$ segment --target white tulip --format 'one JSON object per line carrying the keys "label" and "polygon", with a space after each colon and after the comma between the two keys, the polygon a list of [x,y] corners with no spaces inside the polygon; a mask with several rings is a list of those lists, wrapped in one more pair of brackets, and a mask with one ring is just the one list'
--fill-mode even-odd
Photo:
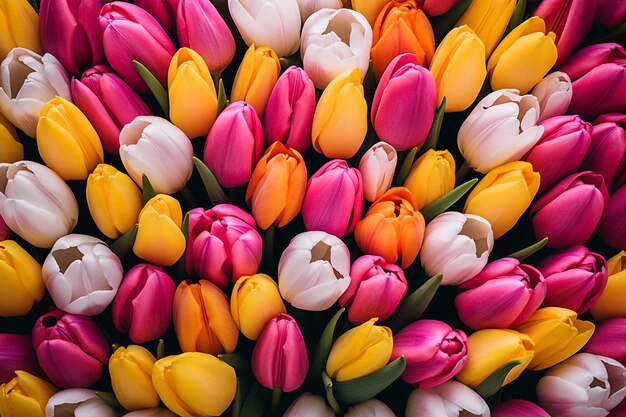
{"label": "white tulip", "polygon": [[540,107],[540,115],[538,121],[539,122],[552,117],[565,115],[571,101],[573,93],[571,80],[566,73],[557,71],[550,74],[543,78],[534,88],[531,94],[537,97]]}
{"label": "white tulip", "polygon": [[483,398],[478,395],[475,391],[457,381],[451,380],[435,387],[427,389],[415,389],[410,395],[407,403],[405,417],[463,417],[467,416],[478,417],[491,417],[490,409]]}
{"label": "white tulip", "polygon": [[314,13],[324,8],[339,9],[343,7],[343,3],[342,0],[297,0],[300,12],[302,23],[306,22],[307,18]]}
{"label": "white tulip", "polygon": [[319,396],[308,393],[305,393],[296,399],[287,410],[283,416],[284,417],[335,417],[333,410],[327,405],[325,399]]}
{"label": "white tulip", "polygon": [[376,399],[372,399],[357,405],[351,408],[345,413],[344,417],[396,417],[392,410],[388,407],[382,402]]}
{"label": "white tulip", "polygon": [[112,408],[102,399],[96,395],[97,391],[89,389],[77,388],[73,388],[58,392],[51,397],[48,401],[45,408],[45,417],[117,417],[118,413]]}
{"label": "white tulip", "polygon": [[365,199],[370,202],[373,202],[385,193],[391,186],[397,163],[397,151],[393,146],[385,142],[381,141],[373,145],[361,158],[358,168],[362,176],[363,184],[363,194]]}

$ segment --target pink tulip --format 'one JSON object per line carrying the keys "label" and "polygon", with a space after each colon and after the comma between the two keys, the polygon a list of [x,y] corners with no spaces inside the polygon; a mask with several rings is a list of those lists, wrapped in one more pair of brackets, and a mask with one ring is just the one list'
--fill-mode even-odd
{"label": "pink tulip", "polygon": [[446,13],[462,0],[423,0],[423,11],[430,16],[438,16]]}
{"label": "pink tulip", "polygon": [[112,318],[116,329],[122,333],[128,334],[133,343],[143,343],[154,340],[163,335],[169,326],[171,320],[173,299],[176,286],[171,277],[159,267],[148,264],[139,264],[130,269],[125,275],[112,306]]}
{"label": "pink tulip", "polygon": [[598,124],[593,127],[591,133],[591,143],[589,149],[581,166],[581,170],[587,170],[595,172],[603,176],[606,186],[610,189],[616,188],[626,172],[626,131],[622,123],[626,122],[626,115],[621,123],[615,122],[607,122]]}
{"label": "pink tulip", "polygon": [[33,329],[32,340],[37,356],[40,365],[52,383],[62,388],[77,387],[88,387],[98,381],[109,359],[109,345],[103,332],[93,320],[86,316],[65,313],[60,310],[54,310],[38,319]]}
{"label": "pink tulip", "polygon": [[595,21],[605,29],[615,29],[626,21],[626,0],[598,0],[598,3],[595,15]]}
{"label": "pink tulip", "polygon": [[357,223],[361,218],[363,198],[363,191],[361,173],[355,168],[350,168],[345,160],[334,159],[326,163],[309,179],[303,204],[302,213],[305,229],[311,231],[323,231],[341,237],[352,232]]}
{"label": "pink tulip", "polygon": [[0,241],[2,241],[7,239],[11,236],[12,232],[12,230],[8,227],[1,214],[0,212]]}
{"label": "pink tulip", "polygon": [[133,0],[132,3],[144,9],[154,17],[169,35],[175,35],[176,29],[176,16],[178,5],[180,0]]}
{"label": "pink tulip", "polygon": [[306,346],[303,336],[296,322],[291,316],[281,313],[267,323],[253,350],[251,362],[254,375],[261,385],[269,389],[279,388],[286,392],[290,392],[297,389],[303,384],[309,368]]}
{"label": "pink tulip", "polygon": [[626,318],[613,318],[601,322],[597,324],[594,332],[591,338],[584,347],[583,351],[589,353],[609,357],[618,361],[626,366],[626,344],[622,342],[626,339]]}
{"label": "pink tulip", "polygon": [[339,299],[340,306],[348,308],[348,318],[353,324],[358,325],[376,317],[381,321],[386,320],[394,311],[408,290],[408,285],[403,270],[395,264],[386,262],[381,256],[364,255],[356,259],[352,265],[350,271],[351,283]]}
{"label": "pink tulip", "polygon": [[626,217],[625,213],[626,201],[626,183],[613,193],[610,197],[598,226],[599,235],[608,246],[618,249],[626,250]]}
{"label": "pink tulip", "polygon": [[14,371],[19,370],[25,371],[31,374],[41,377],[43,373],[38,364],[36,356],[34,352],[30,335],[18,334],[0,334],[0,385],[8,382],[15,377]]}
{"label": "pink tulip", "polygon": [[498,405],[492,412],[491,417],[551,417],[547,412],[537,405],[529,401],[516,399],[506,401]]}
{"label": "pink tulip", "polygon": [[391,361],[403,355],[408,363],[401,377],[406,382],[415,384],[417,388],[423,389],[435,387],[449,380],[463,368],[467,359],[467,336],[460,330],[454,330],[445,323],[435,320],[419,320],[404,328],[394,336],[394,343]]}
{"label": "pink tulip", "polygon": [[534,203],[530,209],[530,217],[535,234],[538,239],[549,238],[546,246],[554,248],[563,248],[573,245],[582,244],[590,238],[599,222],[608,200],[608,193],[602,176],[589,171],[585,171],[570,175],[559,182]]}

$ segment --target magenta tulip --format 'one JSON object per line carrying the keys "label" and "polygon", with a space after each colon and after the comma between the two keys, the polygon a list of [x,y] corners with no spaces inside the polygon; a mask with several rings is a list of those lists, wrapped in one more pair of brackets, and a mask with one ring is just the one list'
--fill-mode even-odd
{"label": "magenta tulip", "polygon": [[626,250],[626,217],[625,213],[626,203],[626,184],[623,185],[611,195],[598,226],[599,235],[606,244],[611,247],[622,250]]}
{"label": "magenta tulip", "polygon": [[493,417],[551,417],[547,412],[537,405],[529,401],[516,399],[506,401],[498,405],[493,411],[491,415]]}
{"label": "magenta tulip", "polygon": [[423,11],[430,16],[438,16],[446,13],[462,0],[423,0]]}
{"label": "magenta tulip", "polygon": [[426,69],[417,64],[417,59],[413,54],[405,53],[394,58],[386,68],[376,89],[371,109],[371,118],[374,129],[381,140],[387,142],[399,151],[422,145],[430,130],[437,105],[437,95],[435,81],[431,73]]}
{"label": "magenta tulip", "polygon": [[613,318],[601,322],[597,324],[594,332],[591,338],[584,347],[582,351],[597,355],[609,357],[618,361],[626,366],[626,345],[623,340],[626,340],[626,318]]}
{"label": "magenta tulip", "polygon": [[595,172],[603,176],[607,188],[614,189],[618,187],[622,178],[626,172],[626,131],[623,126],[626,121],[626,116],[623,116],[623,120],[619,122],[605,122],[593,126],[591,133],[591,143],[589,149],[581,166],[581,170],[586,170]]}
{"label": "magenta tulip", "polygon": [[626,20],[626,0],[598,0],[598,3],[595,15],[595,21],[601,26],[606,29],[613,29],[624,23]]}
{"label": "magenta tulip", "polygon": [[8,382],[15,377],[14,371],[21,370],[37,376],[43,376],[43,373],[38,364],[36,356],[34,352],[30,335],[18,334],[0,334],[0,385]]}
{"label": "magenta tulip", "polygon": [[132,3],[148,11],[159,23],[169,35],[176,35],[176,16],[178,5],[180,0],[133,0]]}
{"label": "magenta tulip", "polygon": [[8,239],[11,235],[13,233],[4,220],[4,219],[0,213],[0,241]]}

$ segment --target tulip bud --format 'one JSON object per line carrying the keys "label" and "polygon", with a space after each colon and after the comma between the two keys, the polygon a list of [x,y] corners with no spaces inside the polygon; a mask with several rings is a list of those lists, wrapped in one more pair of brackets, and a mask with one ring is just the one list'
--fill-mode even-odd
{"label": "tulip bud", "polygon": [[0,384],[5,384],[15,377],[15,370],[21,370],[37,376],[42,376],[44,375],[37,362],[30,335],[22,334],[14,334],[0,333]]}
{"label": "tulip bud", "polygon": [[594,125],[591,129],[591,133],[590,146],[579,169],[587,171],[592,171],[603,176],[605,184],[610,189],[616,188],[622,177],[626,171],[626,129],[619,122],[606,122]]}
{"label": "tulip bud", "polygon": [[190,178],[193,170],[193,148],[187,136],[178,128],[163,118],[151,116],[138,116],[121,130],[119,138],[120,148],[120,156],[125,169],[137,184],[142,185],[142,174],[146,174],[154,189],[158,193],[172,194],[182,188]]}
{"label": "tulip bud", "polygon": [[568,75],[564,72],[556,71],[545,76],[533,89],[531,94],[537,97],[541,111],[537,122],[541,122],[552,117],[561,116],[566,113],[572,98],[572,84]]}
{"label": "tulip bud", "polygon": [[29,373],[21,370],[15,370],[16,377],[7,382],[0,385],[0,414],[4,417],[21,417],[25,416],[40,417],[45,417],[44,411],[47,402],[57,390],[52,384]]}
{"label": "tulip bud", "polygon": [[359,404],[348,409],[348,411],[343,415],[346,417],[373,417],[371,416],[380,417],[397,417],[390,408],[386,406],[383,402],[376,399],[371,399],[367,401]]}
{"label": "tulip bud", "polygon": [[130,339],[135,343],[143,343],[157,339],[165,333],[169,326],[172,314],[173,299],[176,286],[171,277],[158,267],[147,264],[139,264],[127,271],[112,305],[112,313],[113,323],[118,331],[125,334],[129,334]]}
{"label": "tulip bud", "polygon": [[151,408],[149,409],[145,409],[133,411],[124,415],[124,417],[176,417],[178,416],[167,409],[161,408]]}
{"label": "tulip bud", "polygon": [[27,0],[17,0],[13,1],[3,1],[0,7],[0,13],[3,17],[3,25],[0,31],[0,59],[2,59],[10,53],[11,49],[18,47],[23,47],[31,50],[37,53],[41,53],[40,37],[38,28],[39,22],[39,18],[38,14]]}
{"label": "tulip bud", "polygon": [[176,17],[178,5],[181,0],[133,0],[132,3],[144,9],[156,19],[166,32],[170,35],[176,34]]}
{"label": "tulip bud", "polygon": [[117,401],[127,410],[134,410],[153,407],[157,407],[160,401],[157,393],[152,385],[152,373],[154,364],[157,360],[146,348],[136,345],[131,345],[127,348],[119,347],[110,358],[108,363],[108,367],[111,378],[111,385]]}
{"label": "tulip bud", "polygon": [[341,9],[343,6],[343,0],[297,0],[298,5],[300,13],[301,21],[305,23],[309,16],[318,11],[325,8],[335,9],[333,10]]}
{"label": "tulip bud", "polygon": [[466,25],[471,28],[485,45],[485,57],[489,57],[499,43],[512,16],[516,5],[516,0],[479,0],[472,2],[455,26],[459,26]]}
{"label": "tulip bud", "polygon": [[626,289],[626,251],[623,250],[607,261],[607,268],[608,280],[605,288],[595,302],[591,305],[591,312],[594,318],[598,321],[604,320],[612,318],[626,317],[626,306],[620,296]]}
{"label": "tulip bud", "polygon": [[109,358],[109,345],[103,332],[91,318],[86,316],[66,313],[60,310],[54,310],[38,318],[32,332],[32,340],[39,364],[52,383],[62,388],[73,387],[86,387],[92,385],[98,381]]}
{"label": "tulip bud", "polygon": [[28,314],[34,304],[42,299],[45,293],[45,288],[42,276],[40,264],[25,250],[13,240],[5,240],[0,242],[0,288],[5,297],[0,298],[0,317],[5,317],[22,316]]}
{"label": "tulip bud", "polygon": [[404,184],[413,194],[415,198],[417,209],[421,209],[442,197],[453,189],[455,184],[455,161],[449,150],[437,151],[429,149],[414,162]]}
{"label": "tulip bud", "polygon": [[326,404],[326,400],[320,396],[306,393],[300,396],[292,403],[283,416],[284,417],[307,417],[311,416],[322,417],[336,417],[332,409]]}
{"label": "tulip bud", "polygon": [[[388,0],[352,0],[347,3],[350,3],[353,9],[357,12],[363,15],[367,20],[371,26],[375,26],[374,25],[378,16],[383,9],[388,3]],[[343,1],[344,5],[348,2]]]}
{"label": "tulip bud", "polygon": [[391,186],[397,163],[397,153],[395,148],[385,142],[381,141],[373,145],[361,158],[358,168],[362,177],[364,198],[369,202],[373,202],[382,196]]}
{"label": "tulip bud", "polygon": [[623,366],[626,361],[626,345],[620,342],[626,337],[626,318],[621,317],[619,318],[612,318],[598,323],[591,338],[583,348],[583,352],[591,353],[597,355],[606,356],[619,361]]}
{"label": "tulip bud", "polygon": [[524,400],[508,400],[499,404],[492,412],[492,417],[551,417],[548,413],[540,407],[530,401]]}
{"label": "tulip bud", "polygon": [[81,388],[71,388],[59,392],[52,396],[45,406],[46,417],[81,417],[91,415],[101,417],[117,417],[118,413],[116,409],[112,408],[107,402],[98,396],[98,392],[94,390]]}
{"label": "tulip bud", "polygon": [[612,194],[606,206],[599,224],[598,229],[599,234],[602,239],[607,245],[617,249],[626,248],[626,218],[623,216],[626,203],[626,185],[622,185],[619,189]]}
{"label": "tulip bud", "polygon": [[405,416],[408,417],[430,417],[434,416],[449,417],[461,417],[469,414],[478,417],[490,417],[489,407],[483,398],[478,395],[475,391],[460,383],[454,380],[450,380],[442,384],[428,389],[414,389],[410,395],[407,402]]}
{"label": "tulip bud", "polygon": [[0,163],[12,163],[24,159],[24,153],[23,146],[19,140],[15,129],[7,119],[0,112]]}
{"label": "tulip bud", "polygon": [[622,1],[598,0],[597,7],[595,14],[595,22],[605,29],[615,29],[626,20],[626,2]]}

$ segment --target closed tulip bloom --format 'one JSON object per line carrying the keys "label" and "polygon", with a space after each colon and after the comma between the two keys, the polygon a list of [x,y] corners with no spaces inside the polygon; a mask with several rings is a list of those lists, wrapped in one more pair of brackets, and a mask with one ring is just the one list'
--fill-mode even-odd
{"label": "closed tulip bloom", "polygon": [[345,413],[345,417],[397,417],[390,408],[381,401],[376,399],[371,399],[367,401],[359,404],[348,409],[349,410]]}
{"label": "closed tulip bloom", "polygon": [[3,58],[15,47],[23,47],[31,50],[41,54],[40,36],[38,28],[39,22],[39,18],[38,14],[27,0],[19,0],[15,1],[7,0],[3,0],[0,4],[0,17],[2,21],[0,28],[0,57]]}
{"label": "closed tulip bloom", "polygon": [[621,342],[626,336],[626,318],[621,317],[604,320],[597,324],[594,332],[591,338],[583,348],[583,352],[591,353],[597,355],[606,356],[616,360],[623,364],[626,363],[626,346]]}
{"label": "closed tulip bloom", "polygon": [[45,406],[46,417],[57,417],[61,416],[74,417],[88,417],[96,415],[99,417],[117,417],[119,412],[98,396],[98,392],[94,390],[81,388],[71,388],[60,391],[52,396]]}
{"label": "closed tulip bloom", "polygon": [[172,278],[159,267],[148,264],[139,264],[127,271],[112,305],[112,317],[115,328],[120,332],[129,335],[131,341],[135,343],[143,343],[154,340],[162,336],[167,330],[171,320],[174,294],[176,286]]}
{"label": "closed tulip bloom", "polygon": [[376,143],[369,148],[361,158],[358,168],[362,176],[363,188],[363,195],[366,201],[372,202],[381,197],[391,186],[397,163],[398,158],[396,149],[392,146],[385,142],[381,141]]}
{"label": "closed tulip bloom", "polygon": [[353,9],[364,16],[372,27],[375,25],[376,19],[385,6],[388,4],[388,0],[353,0],[350,2]]}
{"label": "closed tulip bloom", "polygon": [[45,408],[48,401],[57,390],[52,384],[25,371],[19,370],[15,370],[15,378],[0,385],[0,414],[4,417],[21,417],[25,416],[36,417],[45,417]]}
{"label": "closed tulip bloom", "polygon": [[432,416],[451,417],[461,417],[468,414],[480,417],[490,417],[490,410],[484,399],[473,390],[459,382],[450,380],[442,384],[428,389],[414,389],[410,395],[406,406],[405,417],[428,417]]}
{"label": "closed tulip bloom", "polygon": [[492,417],[551,417],[547,412],[537,405],[527,400],[516,400],[508,400],[501,403],[493,410]]}
{"label": "closed tulip bloom", "polygon": [[544,77],[533,89],[531,94],[538,98],[540,109],[540,114],[538,122],[554,117],[565,115],[572,99],[572,84],[570,78],[566,73],[559,71],[555,71]]}
{"label": "closed tulip bloom", "polygon": [[446,13],[462,0],[424,0],[423,8],[426,13],[430,16],[438,16]]}
{"label": "closed tulip bloom", "polygon": [[606,206],[599,224],[598,229],[599,234],[603,241],[609,246],[618,249],[622,249],[626,248],[626,220],[623,215],[626,202],[626,185],[622,185],[619,189],[612,194]]}
{"label": "closed tulip bloom", "polygon": [[42,278],[41,267],[37,261],[25,250],[17,243],[11,240],[5,240],[0,243],[0,290],[4,294],[11,295],[0,298],[0,317],[22,316],[28,314],[34,304],[42,299],[45,292],[45,286]]}
{"label": "closed tulip bloom", "polygon": [[189,352],[178,355],[168,356],[157,361],[154,366],[152,376],[153,385],[165,405],[171,410],[181,417],[212,416],[219,416],[228,408],[235,396],[237,381],[235,371],[231,366],[211,355],[198,352]]}
{"label": "closed tulip bloom", "polygon": [[455,26],[468,25],[485,44],[485,57],[488,58],[499,43],[512,16],[516,5],[516,0],[481,0],[472,2]]}
{"label": "closed tulip bloom", "polygon": [[31,338],[29,334],[16,334],[0,333],[0,384],[5,384],[15,377],[15,370],[21,370],[36,376],[42,376],[44,375],[37,362],[37,359],[32,344]]}
{"label": "closed tulip bloom", "polygon": [[12,163],[24,159],[24,155],[23,146],[19,140],[16,130],[6,118],[0,112],[0,163]]}
{"label": "closed tulip bloom", "polygon": [[456,165],[453,157],[448,150],[436,151],[430,148],[414,162],[408,175],[405,180],[404,184],[413,194],[415,198],[417,207],[420,210],[442,197],[453,189],[455,184],[455,169]]}
{"label": "closed tulip bloom", "polygon": [[152,374],[153,368],[156,358],[144,347],[137,345],[131,345],[127,347],[119,347],[110,358],[108,363],[108,367],[111,378],[111,385],[117,401],[127,410],[134,410],[146,408],[157,407],[160,401],[159,396],[153,387],[152,382]]}
{"label": "closed tulip bloom", "polygon": [[176,30],[176,19],[178,4],[181,0],[133,0],[132,3],[148,11],[159,23],[168,34],[171,35],[175,34]]}
{"label": "closed tulip bloom", "polygon": [[594,125],[591,129],[591,133],[590,146],[579,169],[587,171],[592,171],[603,176],[605,184],[609,189],[614,189],[622,180],[622,178],[626,172],[626,130],[621,123],[617,122],[606,122]]}
{"label": "closed tulip bloom", "polygon": [[126,417],[174,417],[178,416],[167,409],[163,408],[151,408],[149,409],[145,409],[133,411],[124,415]]}
{"label": "closed tulip bloom", "polygon": [[597,23],[605,29],[614,29],[624,22],[626,18],[626,2],[622,1],[598,0],[597,7],[595,14],[595,22]]}
{"label": "closed tulip bloom", "polygon": [[300,12],[301,22],[306,22],[309,16],[318,11],[325,8],[335,9],[339,9],[343,7],[343,0],[297,0],[298,5]]}
{"label": "closed tulip bloom", "polygon": [[307,417],[311,416],[322,417],[335,417],[335,414],[331,408],[326,404],[326,400],[320,396],[306,393],[298,397],[290,406],[282,417]]}
{"label": "closed tulip bloom", "polygon": [[626,317],[626,307],[619,296],[626,289],[626,251],[623,250],[608,260],[607,261],[607,270],[608,278],[606,286],[599,297],[591,307],[591,312],[594,318],[598,321],[605,320],[611,318]]}

